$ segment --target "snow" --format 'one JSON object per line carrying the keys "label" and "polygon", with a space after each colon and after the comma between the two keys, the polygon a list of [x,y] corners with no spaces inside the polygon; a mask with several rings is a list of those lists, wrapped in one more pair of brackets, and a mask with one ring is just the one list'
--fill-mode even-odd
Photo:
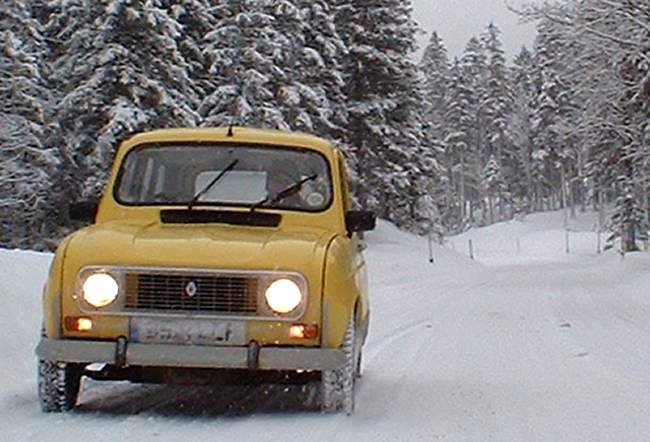
{"label": "snow", "polygon": [[[650,296],[650,256],[644,253],[621,256],[614,252],[596,254],[595,214],[580,215],[570,222],[571,254],[566,254],[562,213],[554,212],[474,230],[447,240],[445,246],[434,246],[435,264],[429,264],[427,240],[402,232],[383,221],[367,238],[371,281],[372,321],[364,356],[364,375],[358,387],[355,415],[326,415],[299,408],[281,388],[260,389],[172,386],[141,386],[124,383],[86,383],[78,411],[61,415],[40,413],[36,399],[35,350],[40,320],[40,291],[51,255],[0,250],[0,289],[2,293],[0,349],[3,353],[0,390],[0,421],[4,440],[86,441],[91,440],[289,440],[515,440],[536,441],[646,440],[650,430]],[[466,257],[469,238],[475,243],[475,262]]]}

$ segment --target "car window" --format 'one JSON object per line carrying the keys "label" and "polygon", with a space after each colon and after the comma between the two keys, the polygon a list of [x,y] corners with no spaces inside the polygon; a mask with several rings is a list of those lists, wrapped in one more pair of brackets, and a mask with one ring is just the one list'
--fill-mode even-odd
{"label": "car window", "polygon": [[125,157],[120,170],[115,195],[117,202],[129,205],[175,205],[188,204],[192,201],[197,205],[245,206],[262,203],[259,207],[306,211],[322,211],[330,206],[332,198],[332,187],[330,169],[326,158],[320,153],[306,149],[228,144],[166,144],[137,146]]}

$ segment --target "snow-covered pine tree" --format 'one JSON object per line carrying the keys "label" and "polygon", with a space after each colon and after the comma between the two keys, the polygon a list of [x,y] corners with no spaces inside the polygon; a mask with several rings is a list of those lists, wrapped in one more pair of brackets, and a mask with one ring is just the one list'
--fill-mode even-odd
{"label": "snow-covered pine tree", "polygon": [[214,6],[213,10],[217,18],[216,27],[205,36],[204,52],[208,60],[210,73],[217,88],[201,102],[200,112],[204,119],[203,125],[219,126],[232,124],[283,129],[291,127],[279,108],[276,98],[277,85],[281,84],[286,74],[282,68],[283,50],[282,44],[286,39],[275,27],[271,1],[265,0],[244,0],[236,2],[228,2]]}
{"label": "snow-covered pine tree", "polygon": [[535,67],[532,53],[526,47],[522,47],[518,55],[514,58],[511,70],[511,81],[513,93],[512,111],[509,116],[507,133],[513,149],[514,156],[513,160],[514,170],[509,178],[510,186],[516,212],[527,212],[532,210],[532,188],[534,190],[532,172],[532,136],[531,132],[532,112],[532,107],[535,96],[535,89],[533,81]]}
{"label": "snow-covered pine tree", "polygon": [[614,210],[610,218],[609,225],[611,232],[608,238],[608,247],[613,247],[616,239],[621,239],[620,250],[622,253],[631,252],[639,250],[637,240],[647,241],[649,227],[644,209],[639,203],[640,199],[636,192],[634,183],[630,181],[626,175],[622,175],[619,181],[620,189],[615,204]]}
{"label": "snow-covered pine tree", "polygon": [[561,190],[568,179],[575,175],[575,148],[579,148],[573,138],[573,94],[570,81],[566,78],[567,71],[566,64],[571,54],[569,46],[561,37],[560,32],[555,24],[547,20],[542,20],[538,26],[538,34],[535,42],[536,64],[539,68],[538,73],[539,77],[535,79],[538,89],[534,104],[532,127],[534,148],[533,153],[533,170],[536,183],[535,194],[536,209],[556,209],[562,206]]}
{"label": "snow-covered pine tree", "polygon": [[[449,147],[445,144],[450,132],[450,126],[447,120],[448,112],[450,77],[450,66],[447,51],[442,40],[437,33],[433,32],[425,49],[419,66],[423,79],[423,88],[426,110],[423,114],[425,123],[425,132],[426,136],[423,143],[430,152],[430,156],[435,159],[440,171],[436,173],[435,187],[431,195],[427,200],[427,204],[436,207],[435,212],[438,217],[447,215],[447,208],[457,205],[451,173],[452,164],[447,164]],[[445,221],[438,219],[437,224],[444,226]]]}
{"label": "snow-covered pine tree", "polygon": [[427,176],[428,171],[422,171],[423,165],[419,142],[423,139],[421,114],[422,106],[417,67],[410,59],[415,46],[416,23],[411,18],[412,9],[410,1],[390,0],[378,0],[370,4],[337,0],[336,22],[339,33],[349,49],[343,63],[348,101],[349,119],[345,134],[356,176],[355,191],[361,205],[377,211],[380,216],[402,224],[414,221],[407,219],[415,213],[413,196],[419,194],[412,177]]}
{"label": "snow-covered pine tree", "polygon": [[301,72],[303,83],[318,91],[320,96],[327,100],[327,105],[313,106],[316,115],[323,115],[315,119],[316,123],[314,129],[317,134],[339,140],[344,140],[343,131],[347,122],[348,115],[345,103],[343,71],[341,64],[346,52],[346,46],[336,27],[335,20],[335,12],[336,0],[298,0],[298,5],[302,12],[304,25],[305,45],[303,60],[303,68]]}
{"label": "snow-covered pine tree", "polygon": [[[166,0],[160,5],[169,10],[171,15],[181,26],[176,38],[179,51],[188,64],[189,70],[188,75],[200,99],[213,91],[216,87],[208,69],[208,62],[203,51],[203,39],[205,35],[216,27],[216,18],[212,11],[213,3],[209,0]],[[201,104],[197,103],[197,107]]]}
{"label": "snow-covered pine tree", "polygon": [[503,176],[500,163],[497,159],[496,154],[491,154],[486,164],[482,174],[481,190],[487,199],[488,203],[488,222],[492,224],[497,221],[495,214],[495,204],[500,205],[503,203],[508,203],[510,199],[508,188]]}
{"label": "snow-covered pine tree", "polygon": [[487,124],[489,137],[489,141],[498,161],[502,162],[507,154],[505,150],[506,136],[505,132],[507,115],[511,112],[512,102],[512,93],[509,82],[505,53],[500,37],[501,31],[494,23],[490,23],[482,36],[482,44],[485,49],[487,77],[485,87],[485,112],[488,118]]}
{"label": "snow-covered pine tree", "polygon": [[53,175],[58,163],[57,151],[46,143],[47,120],[50,114],[51,98],[44,76],[44,58],[45,48],[40,23],[32,17],[29,1],[21,0],[6,0],[0,10],[0,98],[0,246],[43,247],[43,237],[48,235],[53,183]]}
{"label": "snow-covered pine tree", "polygon": [[218,19],[215,30],[207,34],[205,52],[209,60],[211,70],[216,88],[203,102],[201,109],[208,125],[239,124],[305,131],[334,138],[345,120],[342,91],[343,83],[339,61],[345,46],[336,31],[333,21],[333,14],[327,1],[285,0],[249,0],[215,7]]}
{"label": "snow-covered pine tree", "polygon": [[[508,182],[503,184],[509,187],[511,178],[516,170],[516,158],[509,140],[507,123],[513,107],[513,95],[509,80],[505,54],[500,37],[501,31],[494,23],[490,23],[481,37],[486,56],[486,75],[484,111],[486,117],[484,121],[489,155],[494,155],[500,167],[508,178]],[[500,218],[504,216],[506,199],[497,198]],[[490,218],[493,219],[493,208],[490,208]]]}
{"label": "snow-covered pine tree", "polygon": [[342,91],[343,85],[341,69],[338,64],[344,50],[344,45],[337,33],[334,24],[334,17],[326,1],[296,0],[276,0],[273,7],[274,25],[283,39],[282,45],[283,51],[278,66],[285,73],[277,86],[276,96],[279,108],[291,128],[327,136],[336,131],[345,120]]}
{"label": "snow-covered pine tree", "polygon": [[474,118],[471,104],[472,98],[472,90],[465,77],[459,60],[455,57],[450,70],[450,78],[448,99],[446,104],[447,112],[445,119],[448,125],[449,133],[444,141],[445,150],[443,164],[447,172],[449,181],[457,199],[449,201],[449,205],[443,209],[442,217],[445,225],[449,231],[462,231],[470,218],[468,206],[471,208],[470,189],[475,188],[475,175],[471,166],[478,153],[473,150],[474,145],[472,140]]}
{"label": "snow-covered pine tree", "polygon": [[53,80],[63,93],[56,107],[56,120],[59,130],[57,140],[65,154],[60,187],[63,193],[60,203],[64,211],[71,199],[96,197],[100,194],[116,146],[121,139],[132,132],[162,127],[191,126],[198,120],[194,108],[197,102],[196,90],[189,77],[190,67],[178,49],[177,40],[182,27],[157,0],[113,0],[109,2],[97,2],[90,0],[53,0],[48,38],[56,42],[51,53]]}
{"label": "snow-covered pine tree", "polygon": [[[566,51],[550,53],[548,58],[565,63],[564,69],[559,69],[570,82],[569,86],[581,107],[574,113],[578,124],[573,124],[586,146],[585,152],[588,175],[600,192],[610,190],[615,193],[619,202],[634,199],[635,206],[648,208],[647,185],[648,144],[649,98],[648,83],[650,76],[650,48],[647,43],[650,39],[650,9],[646,0],[568,0],[562,4],[529,5],[524,12],[527,17],[540,20],[548,27],[552,26],[560,44],[573,50],[567,57]],[[623,249],[635,249],[632,233],[636,230],[621,224],[626,217],[617,216],[612,229],[623,234]]]}
{"label": "snow-covered pine tree", "polygon": [[486,213],[486,201],[481,198],[480,185],[480,178],[487,159],[491,153],[487,129],[488,123],[488,117],[486,112],[487,84],[488,73],[485,49],[478,38],[472,37],[468,42],[459,63],[462,74],[462,83],[458,83],[460,90],[456,93],[458,102],[462,108],[460,126],[467,137],[467,154],[464,159],[465,167],[465,195],[469,202],[468,207],[467,217],[470,222],[476,221],[475,212],[478,207],[481,211],[481,216],[484,220]]}
{"label": "snow-covered pine tree", "polygon": [[442,40],[435,31],[433,32],[425,49],[419,66],[422,73],[424,82],[423,87],[427,104],[425,118],[429,128],[427,131],[429,137],[433,142],[445,139],[448,130],[445,120],[447,113],[448,92],[450,71],[449,61],[446,49]]}

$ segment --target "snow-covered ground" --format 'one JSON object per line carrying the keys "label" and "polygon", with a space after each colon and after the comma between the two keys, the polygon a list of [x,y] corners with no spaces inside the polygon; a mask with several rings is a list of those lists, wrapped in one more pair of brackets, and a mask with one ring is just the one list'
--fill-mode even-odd
{"label": "snow-covered ground", "polygon": [[[40,413],[37,402],[33,350],[38,338],[41,286],[47,274],[49,255],[0,250],[0,349],[3,358],[0,367],[0,440],[92,441],[115,440],[387,440],[465,440],[544,441],[649,440],[650,427],[650,255],[643,253],[622,257],[613,252],[596,254],[595,217],[587,215],[572,222],[567,255],[561,214],[551,213],[475,230],[449,240],[444,247],[434,246],[435,264],[429,264],[426,240],[401,232],[384,222],[368,237],[372,298],[371,334],[365,350],[364,373],[357,392],[357,408],[354,416],[326,415],[299,409],[290,401],[295,393],[276,388],[248,389],[87,383],[77,411],[62,415]],[[469,238],[473,242],[476,261],[467,258]]]}

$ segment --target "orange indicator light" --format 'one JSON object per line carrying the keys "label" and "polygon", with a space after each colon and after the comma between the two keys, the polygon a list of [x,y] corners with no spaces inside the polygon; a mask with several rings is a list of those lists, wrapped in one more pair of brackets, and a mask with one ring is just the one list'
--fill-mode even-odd
{"label": "orange indicator light", "polygon": [[293,339],[313,339],[318,337],[319,331],[318,325],[313,324],[307,325],[301,324],[291,325],[289,332],[289,336]]}
{"label": "orange indicator light", "polygon": [[65,328],[69,331],[75,331],[84,332],[92,330],[93,324],[91,318],[81,317],[65,317]]}
{"label": "orange indicator light", "polygon": [[292,325],[289,331],[289,336],[293,339],[303,339],[304,337],[304,326],[300,325]]}

